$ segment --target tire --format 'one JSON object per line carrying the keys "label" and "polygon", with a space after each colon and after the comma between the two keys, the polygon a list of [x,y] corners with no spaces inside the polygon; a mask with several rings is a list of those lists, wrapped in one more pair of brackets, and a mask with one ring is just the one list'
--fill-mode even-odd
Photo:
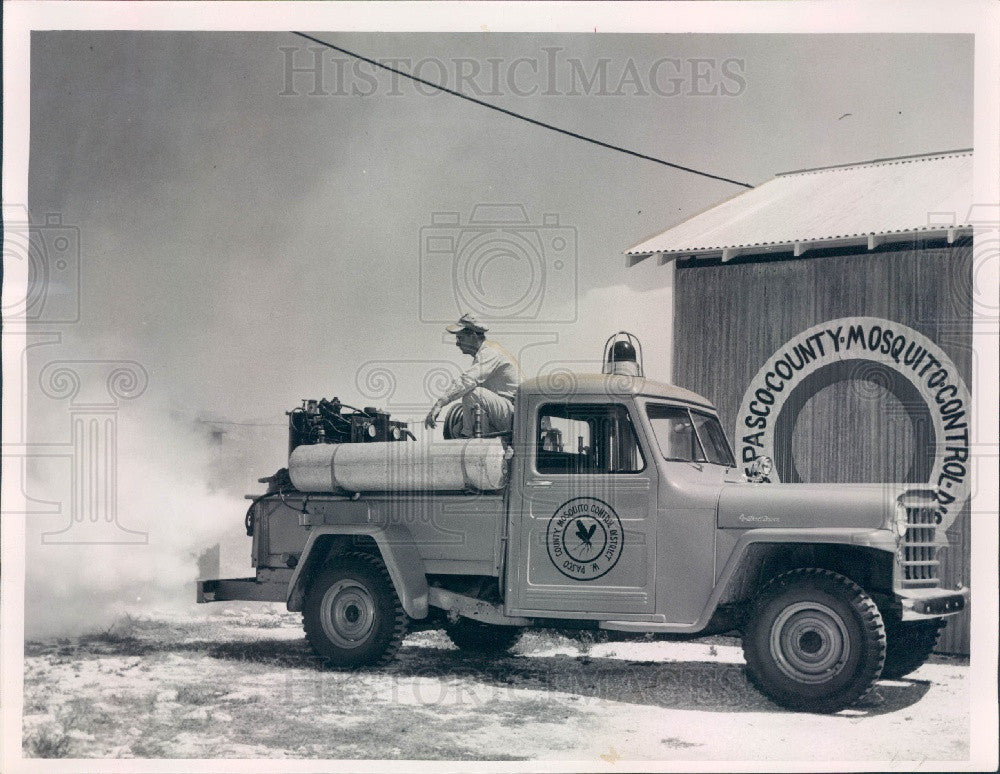
{"label": "tire", "polygon": [[330,666],[342,669],[384,665],[394,658],[406,633],[407,619],[384,565],[380,559],[366,554],[348,554],[337,558],[313,579],[306,596],[303,611],[303,620],[306,637],[313,650]]}
{"label": "tire", "polygon": [[450,640],[460,649],[468,652],[489,655],[501,655],[507,653],[517,644],[523,634],[523,628],[517,627],[485,624],[468,618],[460,618],[459,620],[446,626],[445,631]]}
{"label": "tire", "polygon": [[872,599],[853,581],[832,571],[816,568],[800,568],[778,576],[763,588],[754,605],[743,635],[743,650],[751,683],[779,705],[793,710],[824,713],[832,713],[850,706],[866,696],[880,676],[886,652],[886,636],[881,614]]}
{"label": "tire", "polygon": [[881,677],[885,679],[899,679],[913,672],[925,663],[936,646],[940,632],[947,623],[942,619],[938,618],[920,621],[898,622],[886,628],[887,644],[886,655]]}

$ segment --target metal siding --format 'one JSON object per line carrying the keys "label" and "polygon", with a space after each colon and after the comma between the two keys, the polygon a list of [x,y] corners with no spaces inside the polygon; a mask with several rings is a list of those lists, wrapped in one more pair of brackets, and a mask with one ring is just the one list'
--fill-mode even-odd
{"label": "metal siding", "polygon": [[[917,242],[914,249],[765,262],[679,268],[675,275],[674,382],[712,399],[731,438],[744,390],[766,359],[794,335],[825,320],[851,316],[882,317],[909,326],[931,339],[948,355],[971,390],[971,329],[972,247],[967,245],[924,250]],[[900,415],[864,406],[865,391],[842,381],[824,389],[802,410],[793,436],[798,472],[815,480],[848,481],[870,480],[909,467],[901,457],[909,454],[913,436]],[[969,584],[970,513],[968,503],[948,532],[951,548],[944,553],[941,576],[945,585]],[[937,649],[943,652],[969,653],[969,621],[967,612],[951,618]],[[865,461],[856,454],[842,454],[852,438],[872,455]],[[840,411],[846,402],[863,412],[871,421]],[[912,473],[918,480],[923,466],[915,465]]]}
{"label": "metal siding", "polygon": [[954,213],[954,223],[945,220],[944,225],[964,226],[972,204],[972,152],[897,160],[782,175],[699,214],[625,251],[632,255],[760,246],[804,241],[899,233],[941,226],[940,213]]}

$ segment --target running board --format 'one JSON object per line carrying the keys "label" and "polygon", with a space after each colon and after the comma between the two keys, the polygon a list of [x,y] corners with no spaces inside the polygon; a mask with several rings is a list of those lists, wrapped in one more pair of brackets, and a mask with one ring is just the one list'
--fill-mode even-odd
{"label": "running board", "polygon": [[501,607],[477,598],[460,594],[436,587],[429,587],[428,603],[432,606],[446,610],[450,619],[455,620],[459,617],[465,617],[488,624],[514,626],[526,626],[531,624],[531,619],[507,616],[503,612]]}
{"label": "running board", "polygon": [[602,621],[598,623],[600,629],[616,631],[642,633],[663,633],[676,634],[695,633],[702,630],[691,624],[674,624],[645,621]]}

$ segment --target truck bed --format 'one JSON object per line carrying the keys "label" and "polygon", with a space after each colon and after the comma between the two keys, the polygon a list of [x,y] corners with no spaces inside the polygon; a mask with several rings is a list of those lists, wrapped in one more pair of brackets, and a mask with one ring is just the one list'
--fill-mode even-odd
{"label": "truck bed", "polygon": [[427,574],[498,575],[501,563],[502,537],[506,510],[503,494],[447,492],[391,493],[364,494],[357,498],[334,494],[307,494],[297,493],[269,496],[254,503],[254,534],[253,553],[254,565],[259,568],[285,568],[298,559],[312,526],[347,524],[387,526],[404,525],[425,562]]}

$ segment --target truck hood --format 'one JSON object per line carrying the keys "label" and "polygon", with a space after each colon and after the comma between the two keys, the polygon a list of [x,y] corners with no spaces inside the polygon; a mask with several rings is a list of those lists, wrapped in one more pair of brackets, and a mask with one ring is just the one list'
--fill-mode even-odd
{"label": "truck hood", "polygon": [[897,499],[914,485],[893,484],[802,484],[736,483],[725,486],[721,493],[718,508],[718,524],[720,528],[742,529],[765,528],[800,528],[835,527],[840,528],[869,527],[875,529],[886,527],[893,514]]}

